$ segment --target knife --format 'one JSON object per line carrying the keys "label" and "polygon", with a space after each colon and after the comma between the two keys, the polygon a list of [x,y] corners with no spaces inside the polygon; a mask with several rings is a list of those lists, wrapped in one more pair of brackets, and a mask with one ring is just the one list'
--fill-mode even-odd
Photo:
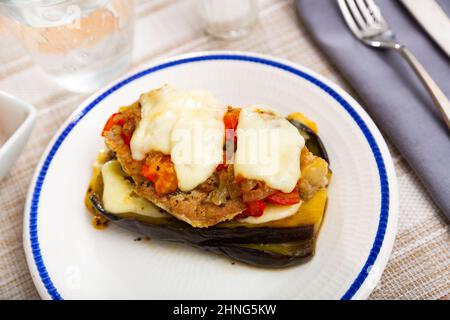
{"label": "knife", "polygon": [[447,54],[450,58],[450,19],[436,1],[437,0],[400,0],[404,5],[427,32],[435,41]]}

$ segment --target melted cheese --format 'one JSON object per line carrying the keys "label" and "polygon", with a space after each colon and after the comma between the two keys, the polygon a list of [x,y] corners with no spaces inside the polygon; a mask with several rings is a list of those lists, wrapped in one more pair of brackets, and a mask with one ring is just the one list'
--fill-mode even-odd
{"label": "melted cheese", "polygon": [[131,140],[132,157],[136,160],[143,160],[150,151],[158,151],[171,156],[177,176],[179,189],[183,191],[190,191],[209,178],[223,159],[223,152],[224,130],[223,118],[226,108],[218,103],[217,99],[210,93],[205,91],[185,91],[166,85],[161,88],[142,95],[140,99],[142,110],[142,118]]}
{"label": "melted cheese", "polygon": [[239,222],[251,224],[260,224],[283,219],[291,216],[297,213],[302,203],[301,202],[294,205],[288,206],[284,206],[271,204],[267,204],[263,214],[259,217],[254,217],[250,216],[239,220]]}
{"label": "melted cheese", "polygon": [[235,157],[235,174],[244,178],[264,181],[268,186],[286,193],[292,192],[301,176],[300,167],[300,153],[305,144],[305,140],[300,134],[298,130],[288,121],[272,111],[263,111],[255,107],[242,109],[240,115],[237,130],[237,149]]}
{"label": "melted cheese", "polygon": [[119,162],[114,160],[104,164],[101,170],[104,184],[103,197],[103,204],[105,209],[109,212],[114,214],[131,213],[135,213],[146,216],[158,218],[166,216],[166,214],[162,213],[158,207],[146,200],[135,195],[134,191],[134,187],[131,181],[127,180]]}

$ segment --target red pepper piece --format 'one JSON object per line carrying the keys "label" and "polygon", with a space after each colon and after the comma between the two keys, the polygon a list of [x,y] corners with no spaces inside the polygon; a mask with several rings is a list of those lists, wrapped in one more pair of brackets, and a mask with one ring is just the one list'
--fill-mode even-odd
{"label": "red pepper piece", "polygon": [[255,201],[247,203],[247,209],[242,213],[246,216],[260,217],[264,212],[265,206],[266,206],[264,201],[260,200],[256,201]]}
{"label": "red pepper piece", "polygon": [[102,131],[102,134],[100,134],[104,137],[109,130],[115,125],[118,124],[122,126],[125,124],[125,119],[119,114],[121,113],[114,113],[114,114],[110,116],[110,117],[107,121]]}
{"label": "red pepper piece", "polygon": [[301,200],[297,188],[296,188],[290,193],[277,192],[271,195],[270,195],[266,198],[268,202],[279,205],[291,205],[299,203]]}

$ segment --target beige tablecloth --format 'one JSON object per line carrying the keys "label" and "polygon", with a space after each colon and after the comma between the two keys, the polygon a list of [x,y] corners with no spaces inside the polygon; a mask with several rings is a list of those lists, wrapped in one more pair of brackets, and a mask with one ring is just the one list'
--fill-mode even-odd
{"label": "beige tablecloth", "polygon": [[[50,139],[62,123],[86,96],[63,91],[48,79],[0,24],[0,90],[6,91],[34,104],[38,110],[38,118],[36,126],[27,147],[6,178],[0,182],[0,299],[36,299],[38,296],[28,271],[22,247],[22,216],[26,194],[36,165]],[[188,52],[210,50],[241,50],[259,52],[291,60],[312,69],[337,83],[349,92],[354,94],[349,86],[313,43],[296,16],[293,2],[285,0],[261,0],[261,11],[258,25],[250,36],[236,41],[228,42],[212,39],[203,33],[201,23],[195,12],[195,0],[159,0],[145,1],[141,0],[136,2],[136,34],[132,69],[138,69],[144,64],[157,58]],[[450,228],[443,215],[435,206],[417,178],[395,149],[391,147],[399,182],[400,200],[400,210],[397,239],[388,265],[379,284],[371,295],[371,299],[448,299],[450,294]]]}

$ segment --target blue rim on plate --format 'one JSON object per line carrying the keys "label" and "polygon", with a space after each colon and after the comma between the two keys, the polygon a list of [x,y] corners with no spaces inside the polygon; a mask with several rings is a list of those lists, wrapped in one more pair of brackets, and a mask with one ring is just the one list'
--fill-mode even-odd
{"label": "blue rim on plate", "polygon": [[95,107],[104,99],[112,93],[133,81],[149,74],[178,65],[197,62],[215,60],[228,60],[241,61],[261,64],[289,72],[308,81],[323,90],[343,107],[356,123],[364,135],[370,147],[376,162],[380,180],[381,194],[381,207],[379,221],[375,239],[366,262],[356,278],[341,298],[345,300],[351,299],[358,291],[366,279],[371,268],[374,264],[382,247],[386,232],[389,214],[389,184],[385,164],[379,147],[374,137],[364,121],[348,102],[334,90],[316,78],[291,66],[264,58],[238,54],[211,54],[187,58],[183,58],[160,64],[133,75],[115,85],[99,96],[80,112],[74,120],[70,122],[57,139],[46,158],[37,178],[32,196],[29,223],[29,230],[31,250],[35,264],[42,282],[51,298],[55,300],[62,300],[63,298],[54,285],[44,263],[41,253],[38,236],[38,209],[41,189],[52,160],[65,139],[76,125]]}

